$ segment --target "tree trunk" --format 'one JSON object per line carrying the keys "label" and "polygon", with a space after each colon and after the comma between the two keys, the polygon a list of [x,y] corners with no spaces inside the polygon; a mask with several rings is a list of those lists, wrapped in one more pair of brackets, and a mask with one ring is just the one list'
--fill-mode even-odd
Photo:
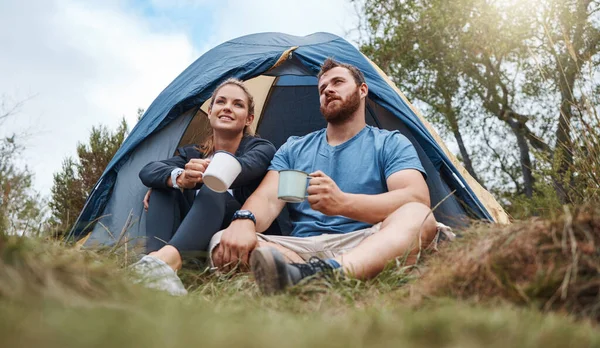
{"label": "tree trunk", "polygon": [[522,124],[515,120],[511,117],[508,117],[507,123],[508,123],[516,137],[520,156],[519,156],[522,172],[524,184],[524,192],[527,198],[532,198],[533,194],[533,190],[534,178],[532,172],[532,166],[530,158],[530,149],[523,130]]}
{"label": "tree trunk", "polygon": [[459,126],[455,110],[452,106],[452,97],[448,94],[444,94],[445,107],[443,113],[449,123],[450,127],[459,147],[459,149],[465,168],[468,172],[483,188],[487,189],[482,181],[478,177],[473,167],[472,162],[466,148]]}
{"label": "tree trunk", "polygon": [[556,136],[557,141],[553,157],[554,157],[555,174],[553,180],[559,200],[563,204],[570,203],[571,199],[568,186],[572,181],[572,175],[569,171],[573,162],[572,147],[570,134],[572,114],[570,102],[563,94],[557,131]]}
{"label": "tree trunk", "polygon": [[[560,7],[564,14],[560,19],[564,29],[553,41],[558,42],[561,38],[566,41],[569,50],[556,57],[557,83],[561,96],[560,112],[556,134],[556,146],[553,154],[554,176],[553,181],[561,204],[572,203],[571,190],[573,186],[574,178],[572,171],[573,159],[573,145],[571,137],[571,122],[574,115],[572,106],[576,103],[574,93],[574,86],[584,61],[589,59],[598,52],[597,46],[600,38],[597,31],[592,31],[593,36],[584,36],[587,27],[593,25],[588,21],[593,13],[588,11],[591,0],[576,1],[577,8],[571,17],[568,8]],[[565,31],[565,28],[571,28],[573,29]]]}
{"label": "tree trunk", "polygon": [[486,188],[484,184],[478,177],[473,167],[472,162],[466,148],[460,131],[457,124],[455,126],[451,124],[451,128],[459,147],[459,149],[465,168],[469,173],[482,187]]}
{"label": "tree trunk", "polygon": [[570,170],[572,168],[573,160],[571,132],[571,121],[573,117],[572,105],[574,102],[572,93],[577,69],[576,64],[573,60],[565,59],[571,63],[566,67],[559,84],[561,95],[561,99],[560,112],[556,134],[556,143],[553,158],[555,172],[553,182],[556,189],[559,200],[562,204],[572,203],[570,195],[569,188],[573,183],[573,176]]}

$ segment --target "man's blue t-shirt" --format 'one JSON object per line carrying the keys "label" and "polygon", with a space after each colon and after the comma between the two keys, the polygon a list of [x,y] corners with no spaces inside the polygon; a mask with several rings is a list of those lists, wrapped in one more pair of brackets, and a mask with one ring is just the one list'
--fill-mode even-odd
{"label": "man's blue t-shirt", "polygon": [[[327,142],[325,128],[302,137],[291,136],[279,149],[272,160],[269,170],[295,169],[310,173],[320,170],[333,179],[342,192],[362,194],[380,194],[388,191],[386,180],[392,174],[405,169],[415,169],[426,175],[415,149],[408,139],[397,131],[392,132],[367,126],[352,138],[337,146],[330,146]],[[293,228],[292,236],[303,237],[318,235],[325,233],[346,233],[370,227],[371,224],[354,220],[341,216],[328,216],[312,209],[306,199],[300,203],[287,203]]]}

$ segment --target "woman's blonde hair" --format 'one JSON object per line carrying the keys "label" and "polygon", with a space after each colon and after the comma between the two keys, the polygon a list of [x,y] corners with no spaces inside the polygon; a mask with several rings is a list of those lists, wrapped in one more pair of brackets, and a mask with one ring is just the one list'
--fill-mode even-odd
{"label": "woman's blonde hair", "polygon": [[[229,78],[220,84],[214,91],[210,98],[209,109],[212,109],[215,99],[220,89],[228,85],[234,85],[242,89],[248,100],[247,102],[248,110],[248,115],[254,114],[254,110],[255,106],[254,99],[242,81],[234,78]],[[213,154],[215,150],[214,146],[214,130],[211,129],[210,134],[200,146],[199,150],[206,156]],[[249,126],[245,126],[244,131],[243,129],[244,136],[249,135],[253,135],[252,131]]]}

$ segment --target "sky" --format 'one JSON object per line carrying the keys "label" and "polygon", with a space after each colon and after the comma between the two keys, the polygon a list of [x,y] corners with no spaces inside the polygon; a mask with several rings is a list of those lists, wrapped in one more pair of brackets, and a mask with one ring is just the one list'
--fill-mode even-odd
{"label": "sky", "polygon": [[49,197],[54,173],[59,172],[63,161],[67,156],[76,157],[77,142],[86,142],[93,126],[104,125],[114,130],[122,118],[126,119],[131,129],[137,120],[137,108],[147,108],[158,94],[183,70],[206,51],[230,39],[259,32],[276,31],[294,35],[306,35],[321,31],[337,34],[352,42],[356,40],[357,15],[351,0],[214,0],[0,0],[0,114],[21,102],[14,114],[0,125],[0,137],[17,134],[17,139],[25,148],[19,162],[34,174],[34,187],[43,197]]}

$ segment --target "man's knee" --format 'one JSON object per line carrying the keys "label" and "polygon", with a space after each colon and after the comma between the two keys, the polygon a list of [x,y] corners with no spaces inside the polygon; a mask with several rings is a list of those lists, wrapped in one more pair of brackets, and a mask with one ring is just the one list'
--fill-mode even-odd
{"label": "man's knee", "polygon": [[428,245],[434,239],[437,232],[437,224],[432,211],[427,205],[416,202],[411,202],[405,204],[392,213],[383,221],[382,228],[387,226],[396,227],[400,229],[409,229],[412,233],[420,235],[422,245]]}
{"label": "man's knee", "polygon": [[287,262],[290,263],[303,263],[304,259],[295,252],[281,245],[275,243],[259,240],[258,245],[258,247],[262,248],[269,247],[267,248],[272,248],[278,250],[285,257]]}

